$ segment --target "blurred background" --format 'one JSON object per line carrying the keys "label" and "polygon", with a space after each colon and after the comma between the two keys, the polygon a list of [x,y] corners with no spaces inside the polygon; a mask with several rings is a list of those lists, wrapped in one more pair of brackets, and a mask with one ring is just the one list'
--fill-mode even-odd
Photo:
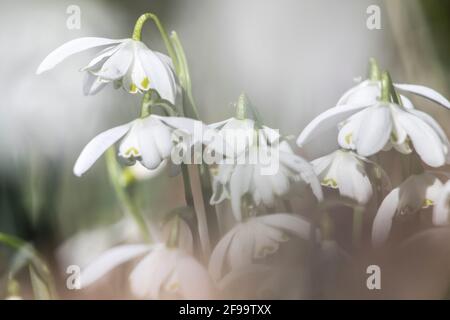
{"label": "blurred background", "polygon": [[[106,129],[133,120],[139,114],[140,98],[109,87],[94,96],[87,97],[82,94],[82,73],[77,71],[92,57],[92,51],[75,55],[51,71],[39,76],[34,75],[38,65],[49,52],[68,40],[86,36],[117,38],[130,37],[136,18],[142,13],[150,11],[156,13],[168,30],[176,30],[184,46],[190,67],[194,93],[203,120],[208,123],[224,120],[233,114],[232,104],[242,92],[246,92],[268,126],[280,129],[283,134],[297,136],[309,121],[319,113],[333,106],[344,92],[366,76],[368,57],[375,57],[382,68],[390,70],[395,82],[421,84],[434,88],[446,97],[450,96],[450,63],[449,57],[450,2],[435,0],[394,0],[390,1],[360,0],[331,1],[327,0],[196,0],[76,1],[19,0],[2,3],[0,17],[1,62],[0,149],[0,232],[14,234],[32,243],[54,264],[56,250],[64,241],[76,233],[118,221],[122,215],[108,180],[104,163],[100,161],[81,179],[72,175],[72,167],[81,149],[93,136]],[[163,212],[173,203],[166,201],[179,196],[175,181],[161,175],[154,178],[145,188],[148,215]],[[399,285],[403,290],[389,292],[388,297],[440,297],[442,277],[416,287],[406,280],[411,287]],[[417,98],[416,105],[431,113],[450,136],[450,113]],[[447,245],[439,248],[439,276],[450,276],[450,236],[443,234],[438,242],[447,241]],[[164,52],[164,46],[152,24],[148,23],[144,29],[143,40],[150,48]],[[366,11],[371,4],[381,8],[381,30],[370,30],[365,26],[369,15]],[[81,10],[81,28],[72,30],[66,27],[69,5],[77,5]],[[338,279],[343,292],[331,292],[329,297],[361,297],[359,290],[346,285],[348,278],[344,275]],[[0,276],[8,269],[9,251],[0,248]],[[312,159],[326,151],[329,145],[325,141],[307,155]],[[415,257],[425,265],[417,264],[417,269],[431,273],[434,266],[428,266],[421,257]],[[424,245],[424,252],[431,255],[429,248]]]}

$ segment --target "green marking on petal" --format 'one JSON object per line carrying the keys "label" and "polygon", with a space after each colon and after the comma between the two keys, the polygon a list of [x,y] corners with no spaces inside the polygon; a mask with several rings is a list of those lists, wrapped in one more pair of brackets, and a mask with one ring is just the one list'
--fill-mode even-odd
{"label": "green marking on petal", "polygon": [[137,87],[133,82],[130,86],[130,92],[132,93],[136,93],[137,91]]}
{"label": "green marking on petal", "polygon": [[329,179],[324,179],[321,184],[324,186],[330,187],[333,188],[337,188],[338,186],[337,181],[331,178],[327,178]]}
{"label": "green marking on petal", "polygon": [[178,282],[174,282],[172,283],[167,286],[167,290],[171,292],[175,292],[180,288],[180,284]]}
{"label": "green marking on petal", "polygon": [[351,144],[352,140],[352,137],[353,133],[350,133],[346,135],[344,139],[345,141],[348,145]]}
{"label": "green marking on petal", "polygon": [[132,155],[134,156],[138,156],[139,155],[139,151],[134,147],[131,147],[126,150],[125,155],[128,157]]}
{"label": "green marking on petal", "polygon": [[422,208],[427,208],[434,205],[434,202],[433,201],[429,199],[425,199],[423,203]]}
{"label": "green marking on petal", "polygon": [[260,257],[265,257],[266,255],[274,253],[277,249],[277,248],[273,246],[267,245],[268,246],[264,246],[258,251],[257,256]]}
{"label": "green marking on petal", "polygon": [[145,90],[148,89],[149,84],[150,82],[148,77],[146,77],[142,80],[141,85]]}
{"label": "green marking on petal", "polygon": [[392,132],[391,135],[391,139],[394,143],[398,141],[398,137],[395,132]]}

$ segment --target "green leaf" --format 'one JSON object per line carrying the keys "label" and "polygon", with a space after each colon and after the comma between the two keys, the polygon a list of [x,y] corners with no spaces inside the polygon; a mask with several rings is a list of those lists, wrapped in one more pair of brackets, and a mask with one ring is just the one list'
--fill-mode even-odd
{"label": "green leaf", "polygon": [[48,300],[52,299],[52,296],[50,287],[46,283],[38,274],[35,269],[32,265],[29,265],[30,278],[33,290],[34,296],[36,300]]}

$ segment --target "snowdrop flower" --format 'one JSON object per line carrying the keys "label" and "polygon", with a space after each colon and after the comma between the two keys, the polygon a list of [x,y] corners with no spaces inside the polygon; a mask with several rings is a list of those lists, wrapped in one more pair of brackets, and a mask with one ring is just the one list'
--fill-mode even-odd
{"label": "snowdrop flower", "polygon": [[64,44],[49,54],[42,62],[37,70],[37,75],[51,69],[71,55],[93,48],[99,47],[105,48],[80,71],[86,71],[83,87],[85,95],[91,95],[97,93],[109,83],[113,83],[116,88],[121,86],[130,93],[145,92],[151,89],[156,90],[162,98],[174,104],[177,90],[176,81],[169,57],[157,52],[151,51],[142,41],[131,39],[121,39],[117,40],[113,39],[94,37],[85,37],[72,40]]}
{"label": "snowdrop flower", "polygon": [[[156,244],[134,244],[120,245],[107,250],[83,269],[80,278],[82,287],[86,288],[99,280],[109,272],[119,266],[136,258],[141,258],[132,271],[129,278],[131,291],[137,297],[150,299],[173,298],[203,299],[211,297],[213,290],[207,270],[191,256],[193,248],[193,237],[188,225],[182,220],[178,220],[178,245],[170,245],[165,242],[170,236],[170,231],[165,228],[161,232],[157,230],[151,234],[156,235]],[[171,227],[169,222],[165,227]]]}
{"label": "snowdrop flower", "polygon": [[221,155],[231,158],[237,157],[247,150],[252,145],[256,142],[255,135],[255,131],[261,131],[271,144],[281,137],[276,130],[263,125],[258,129],[253,119],[240,119],[233,117],[226,120],[216,123],[208,125],[209,128],[214,130],[208,132],[213,134],[211,137],[205,136],[206,149],[209,153],[213,151]]}
{"label": "snowdrop flower", "polygon": [[448,181],[444,186],[441,193],[436,201],[436,202],[433,209],[433,223],[436,225],[445,225],[449,223],[450,209],[450,181]]}
{"label": "snowdrop flower", "polygon": [[[327,110],[316,117],[306,126],[297,139],[297,146],[303,147],[314,138],[330,129],[337,128],[339,124],[353,115],[366,108],[373,105],[378,104],[381,96],[381,81],[368,79],[347,91],[339,100],[336,106]],[[424,86],[407,84],[394,84],[394,87],[398,90],[414,94],[424,97],[438,104],[450,109],[450,102],[444,96],[432,89]],[[415,113],[413,103],[403,95],[398,94],[403,107],[412,113]],[[427,114],[425,117],[429,117]]]}
{"label": "snowdrop flower", "polygon": [[118,266],[133,259],[144,255],[131,272],[129,280],[132,293],[137,297],[150,299],[173,298],[204,299],[210,297],[213,291],[207,270],[189,254],[182,249],[170,247],[163,243],[159,243],[154,245],[134,244],[118,246],[106,251],[82,271],[80,278],[82,287],[84,288],[90,285]]}
{"label": "snowdrop flower", "polygon": [[367,157],[375,154],[384,149],[386,150],[392,146],[401,153],[408,154],[412,152],[412,146],[423,161],[430,166],[434,167],[438,167],[450,162],[450,143],[445,133],[438,123],[429,115],[421,111],[413,109],[408,109],[393,103],[383,102],[379,102],[356,113],[339,125],[340,128],[338,137],[338,141],[341,147],[348,149],[356,150],[358,154]]}
{"label": "snowdrop flower", "polygon": [[394,189],[386,196],[378,210],[373,223],[372,232],[372,241],[375,245],[379,245],[383,243],[387,240],[392,224],[393,218],[398,214],[402,215],[409,214],[414,214],[423,208],[427,208],[435,204],[443,190],[443,183],[432,173],[427,172],[420,174],[411,176],[407,179],[398,187]]}
{"label": "snowdrop flower", "polygon": [[276,252],[280,244],[288,240],[289,236],[293,235],[305,240],[309,239],[310,229],[310,224],[300,217],[285,213],[279,213],[261,216],[251,217],[244,221],[239,223],[224,236],[219,242],[212,253],[209,265],[209,271],[212,278],[217,281],[221,279],[224,274],[250,265],[258,260]]}
{"label": "snowdrop flower", "polygon": [[235,163],[230,164],[225,161],[217,166],[216,175],[213,176],[213,194],[210,201],[211,204],[217,204],[226,199],[230,199],[234,215],[238,221],[242,220],[241,199],[246,194],[250,194],[254,204],[258,205],[263,204],[269,207],[273,206],[277,195],[279,197],[287,194],[291,187],[292,183],[303,181],[309,184],[317,199],[321,201],[323,196],[320,183],[310,163],[293,153],[287,142],[284,141],[279,144],[275,141],[280,137],[270,137],[266,136],[265,131],[259,130],[253,144],[250,145],[245,152],[241,152],[235,160]]}
{"label": "snowdrop flower", "polygon": [[119,149],[119,156],[132,164],[137,160],[145,167],[150,170],[156,169],[166,160],[170,157],[173,145],[172,133],[176,130],[180,130],[190,135],[193,134],[195,125],[202,124],[198,121],[186,118],[176,117],[164,117],[153,115],[147,117],[134,120],[126,124],[108,130],[96,136],[85,146],[76,162],[73,170],[75,175],[80,176],[86,172],[106,150],[116,142],[122,138]]}
{"label": "snowdrop flower", "polygon": [[356,201],[361,204],[366,204],[370,199],[373,193],[371,182],[366,171],[365,165],[369,161],[351,151],[347,151],[342,149],[325,156],[317,159],[311,162],[323,186],[329,187],[334,189],[338,189],[340,194]]}

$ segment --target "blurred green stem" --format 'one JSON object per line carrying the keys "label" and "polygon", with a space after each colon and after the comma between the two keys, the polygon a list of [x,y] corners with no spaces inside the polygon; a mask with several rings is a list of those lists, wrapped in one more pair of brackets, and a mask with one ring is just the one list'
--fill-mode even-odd
{"label": "blurred green stem", "polygon": [[126,190],[125,186],[121,183],[122,170],[116,160],[115,153],[115,147],[113,146],[107,150],[106,155],[107,170],[112,184],[117,197],[120,204],[122,208],[125,213],[130,215],[134,219],[140,230],[143,238],[145,242],[150,242],[151,238],[149,230],[144,218],[141,214],[138,208],[132,202]]}
{"label": "blurred green stem", "polygon": [[353,245],[355,248],[359,248],[361,246],[362,242],[362,234],[364,222],[364,208],[359,206],[353,208],[353,222],[352,235]]}

